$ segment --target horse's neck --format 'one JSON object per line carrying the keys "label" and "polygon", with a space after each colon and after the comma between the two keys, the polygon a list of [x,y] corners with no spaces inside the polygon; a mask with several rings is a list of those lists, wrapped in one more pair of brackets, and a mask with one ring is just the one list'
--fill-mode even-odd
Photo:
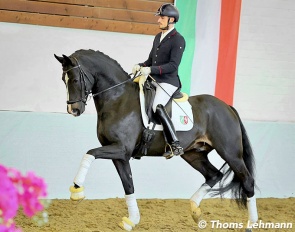
{"label": "horse's neck", "polygon": [[[119,111],[124,108],[121,107],[124,105],[124,107],[128,107],[134,96],[137,96],[136,92],[138,91],[134,84],[131,80],[126,82],[125,83],[126,79],[119,79],[115,81],[117,82],[112,82],[112,85],[107,87],[107,85],[106,84],[105,89],[99,91],[103,91],[94,98],[95,105],[97,110],[97,112],[110,111]],[[115,85],[122,83],[124,83],[118,86]]]}
{"label": "horse's neck", "polygon": [[93,94],[98,93],[98,94],[94,99],[96,107],[98,112],[105,110],[109,111],[117,107],[112,107],[112,105],[117,105],[124,102],[124,104],[129,101],[130,95],[134,95],[136,91],[135,84],[131,81],[126,81],[131,78],[128,75],[117,62],[113,60],[103,54],[92,63],[91,68],[92,75],[94,76],[94,84],[92,90]]}

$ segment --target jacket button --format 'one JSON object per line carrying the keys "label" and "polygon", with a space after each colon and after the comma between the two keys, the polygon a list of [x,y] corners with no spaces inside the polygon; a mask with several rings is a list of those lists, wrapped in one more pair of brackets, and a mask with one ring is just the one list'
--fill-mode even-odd
{"label": "jacket button", "polygon": [[156,62],[157,61],[153,62],[156,63]]}

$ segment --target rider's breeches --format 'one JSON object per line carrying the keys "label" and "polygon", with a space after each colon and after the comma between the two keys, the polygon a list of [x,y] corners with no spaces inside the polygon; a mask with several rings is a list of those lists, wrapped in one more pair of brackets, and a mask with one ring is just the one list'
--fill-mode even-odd
{"label": "rider's breeches", "polygon": [[152,83],[156,88],[156,92],[153,104],[153,109],[154,113],[156,113],[156,109],[157,105],[161,104],[161,105],[165,106],[167,104],[171,97],[175,92],[178,88],[177,87],[167,83],[158,83],[152,82]]}

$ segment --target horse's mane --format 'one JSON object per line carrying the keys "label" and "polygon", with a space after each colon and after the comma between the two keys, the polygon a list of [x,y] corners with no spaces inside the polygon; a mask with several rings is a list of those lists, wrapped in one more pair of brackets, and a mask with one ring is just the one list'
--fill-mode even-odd
{"label": "horse's mane", "polygon": [[116,66],[120,69],[126,74],[128,75],[127,73],[117,61],[100,51],[95,51],[91,49],[87,50],[81,49],[76,51],[70,56],[73,56],[78,58],[84,56],[89,56],[100,59],[104,59],[108,62]]}

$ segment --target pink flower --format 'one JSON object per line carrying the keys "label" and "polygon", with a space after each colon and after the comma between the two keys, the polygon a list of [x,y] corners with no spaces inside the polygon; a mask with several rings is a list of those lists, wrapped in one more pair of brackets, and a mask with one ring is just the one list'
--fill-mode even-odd
{"label": "pink flower", "polygon": [[0,177],[1,181],[0,188],[0,209],[3,213],[0,213],[0,217],[3,218],[4,222],[5,222],[14,217],[15,217],[18,209],[18,195],[17,190],[9,178],[7,174],[7,169],[4,167],[0,165]]}
{"label": "pink flower", "polygon": [[9,226],[8,227],[4,225],[0,225],[0,232],[22,232],[21,229],[16,228],[14,223]]}
{"label": "pink flower", "polygon": [[44,197],[47,195],[46,190],[47,187],[44,181],[40,178],[36,176],[33,172],[29,172],[26,176],[22,177],[22,190],[20,194],[19,195],[19,201],[22,206],[23,206],[24,212],[27,216],[32,217],[35,213],[43,210],[43,206],[40,202],[39,199],[40,197]]}
{"label": "pink flower", "polygon": [[46,191],[47,187],[43,179],[37,176],[32,172],[28,172],[26,176],[22,176],[20,172],[13,168],[7,168],[0,164],[0,178],[1,182],[0,187],[0,222],[3,224],[0,224],[0,232],[20,232],[21,230],[17,229],[13,220],[17,213],[19,206],[22,206],[25,214],[30,217],[34,216],[38,212],[42,211],[44,207],[40,202],[40,197],[46,197],[47,193]]}

